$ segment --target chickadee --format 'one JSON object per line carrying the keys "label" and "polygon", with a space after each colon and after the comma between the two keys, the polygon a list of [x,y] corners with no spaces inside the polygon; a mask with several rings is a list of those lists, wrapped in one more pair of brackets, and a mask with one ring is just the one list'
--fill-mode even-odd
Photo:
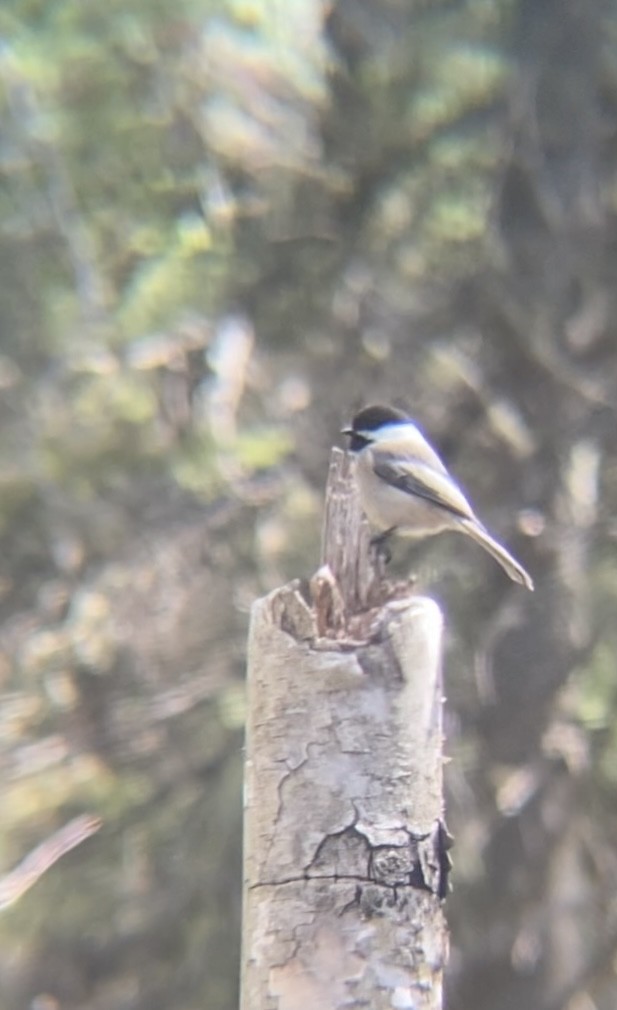
{"label": "chickadee", "polygon": [[455,530],[467,534],[495,558],[511,579],[533,591],[534,585],[528,573],[508,551],[492,537],[474,513],[473,509],[437,454],[410,418],[401,411],[387,406],[369,406],[357,413],[350,427],[343,429],[342,433],[350,437],[349,450],[357,455],[357,475],[361,505],[369,520],[382,533],[373,541],[380,545],[394,532],[411,537],[421,538],[447,530]]}

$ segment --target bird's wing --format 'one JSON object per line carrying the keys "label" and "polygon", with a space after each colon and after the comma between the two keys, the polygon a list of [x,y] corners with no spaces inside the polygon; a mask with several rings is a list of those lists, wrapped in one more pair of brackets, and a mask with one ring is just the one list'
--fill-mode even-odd
{"label": "bird's wing", "polygon": [[459,488],[447,473],[443,473],[415,459],[404,459],[399,455],[379,450],[372,450],[373,469],[376,475],[393,487],[408,494],[417,496],[460,517],[477,521],[471,506]]}

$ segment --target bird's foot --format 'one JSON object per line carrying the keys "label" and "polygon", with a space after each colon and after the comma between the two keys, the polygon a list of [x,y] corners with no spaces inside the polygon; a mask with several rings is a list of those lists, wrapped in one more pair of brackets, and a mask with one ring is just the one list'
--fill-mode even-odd
{"label": "bird's foot", "polygon": [[385,565],[391,561],[392,555],[387,543],[395,528],[394,526],[381,533],[372,537],[370,541],[370,546],[375,555],[375,559]]}

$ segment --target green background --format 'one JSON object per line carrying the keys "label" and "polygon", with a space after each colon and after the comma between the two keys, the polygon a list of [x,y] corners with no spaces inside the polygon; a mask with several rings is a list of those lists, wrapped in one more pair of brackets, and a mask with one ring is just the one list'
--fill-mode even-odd
{"label": "green background", "polygon": [[447,616],[447,818],[455,838],[448,1010],[612,1010],[617,1003],[616,820],[616,496],[617,4],[556,0],[337,0],[176,0],[4,0],[0,12],[0,862],[4,874],[70,818],[88,810],[103,818],[102,830],[54,867],[0,918],[0,1005],[3,1010],[233,1010],[237,1007],[245,641],[251,601],[291,577],[311,575],[318,563],[319,528],[329,449],[357,406],[376,400],[404,403],[430,434],[492,530],[509,544],[537,581],[534,596],[510,584],[492,560],[463,538],[441,536],[411,556],[422,588],[439,600]]}

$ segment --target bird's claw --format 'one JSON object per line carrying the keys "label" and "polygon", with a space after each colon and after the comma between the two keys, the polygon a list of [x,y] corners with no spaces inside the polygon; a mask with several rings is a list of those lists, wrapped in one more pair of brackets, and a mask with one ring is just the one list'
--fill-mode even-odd
{"label": "bird's claw", "polygon": [[375,555],[376,560],[380,561],[385,565],[390,563],[392,556],[391,552],[387,544],[389,538],[393,532],[393,528],[372,537],[370,541],[370,546]]}

